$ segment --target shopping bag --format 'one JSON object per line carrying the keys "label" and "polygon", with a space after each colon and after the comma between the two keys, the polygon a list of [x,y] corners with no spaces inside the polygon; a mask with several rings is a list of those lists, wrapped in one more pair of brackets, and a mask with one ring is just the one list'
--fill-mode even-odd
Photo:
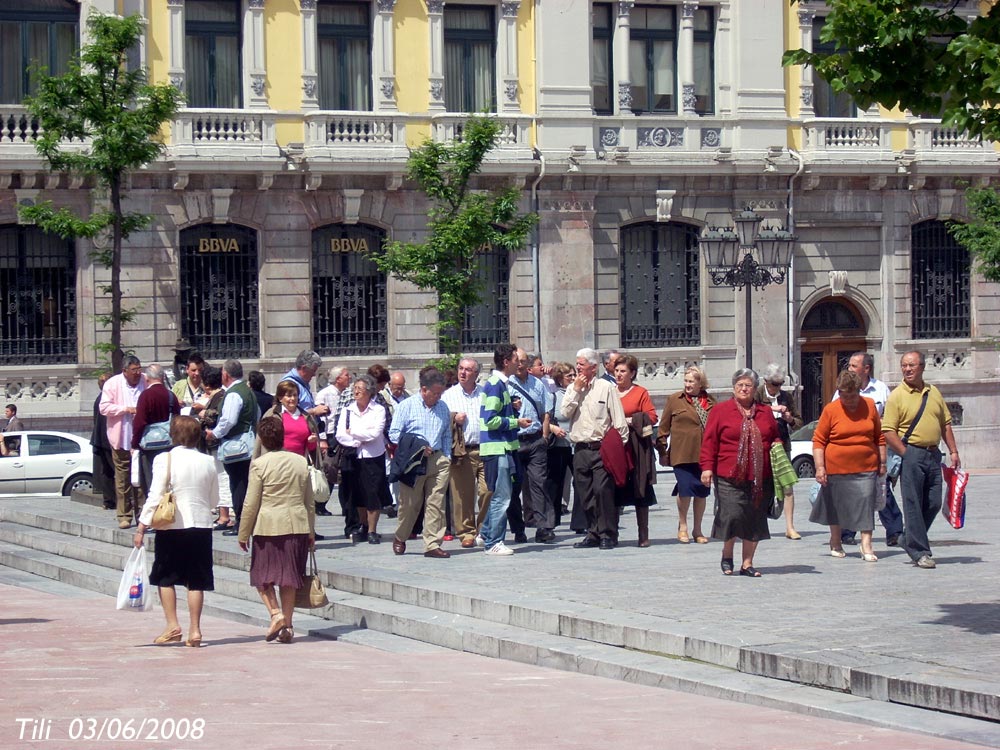
{"label": "shopping bag", "polygon": [[961,469],[955,469],[942,463],[942,472],[945,489],[945,497],[942,506],[942,514],[953,528],[960,529],[964,526],[966,507],[966,498],[965,493],[969,478],[969,474]]}
{"label": "shopping bag", "polygon": [[876,482],[876,497],[875,508],[876,512],[885,510],[887,499],[887,482],[885,477],[877,475],[875,480]]}
{"label": "shopping bag", "polygon": [[146,611],[153,609],[153,601],[150,590],[146,564],[146,555],[144,547],[134,547],[125,565],[118,592],[116,609],[132,611]]}

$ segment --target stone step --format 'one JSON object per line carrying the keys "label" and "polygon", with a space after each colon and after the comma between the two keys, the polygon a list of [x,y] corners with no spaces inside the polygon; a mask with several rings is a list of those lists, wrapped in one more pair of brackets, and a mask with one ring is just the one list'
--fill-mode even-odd
{"label": "stone step", "polygon": [[[993,684],[961,670],[915,664],[905,660],[863,651],[807,650],[765,634],[745,633],[727,623],[683,623],[653,616],[540,597],[529,591],[505,591],[407,571],[388,570],[341,559],[330,561],[319,554],[318,563],[325,586],[330,590],[431,610],[444,617],[456,615],[545,634],[701,662],[748,674],[833,690],[850,695],[979,718],[994,719],[1000,715],[1000,695]],[[0,540],[6,526],[14,524],[26,545],[31,546],[29,528],[125,547],[125,555],[132,543],[132,531],[113,528],[114,516],[110,512],[73,503],[62,503],[48,510],[0,504]],[[250,555],[219,539],[213,552],[219,588],[227,594],[225,569],[241,571],[244,583]],[[361,624],[349,608],[333,616],[337,619]]]}
{"label": "stone step", "polygon": [[[911,707],[742,673],[706,664],[502,624],[414,605],[329,589],[330,603],[325,609],[296,613],[296,633],[336,639],[408,653],[430,653],[437,647],[694,693],[701,695],[784,709],[819,717],[845,719],[1000,747],[1000,725],[959,716],[947,716]],[[120,570],[80,559],[94,551],[91,541],[63,541],[60,550],[68,555],[20,546],[0,540],[0,565],[114,597],[117,591]],[[216,591],[206,595],[205,613],[265,628],[268,620],[245,572],[219,566],[216,570]],[[53,544],[50,533],[39,534],[35,539],[21,529],[3,531],[40,545]],[[110,559],[117,550],[104,550],[102,559]]]}

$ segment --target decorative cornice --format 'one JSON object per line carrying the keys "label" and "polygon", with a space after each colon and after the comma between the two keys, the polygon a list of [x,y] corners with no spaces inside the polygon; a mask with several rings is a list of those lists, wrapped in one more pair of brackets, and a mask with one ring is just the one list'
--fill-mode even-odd
{"label": "decorative cornice", "polygon": [[439,14],[443,13],[445,2],[445,0],[427,0],[427,7],[428,13]]}
{"label": "decorative cornice", "polygon": [[265,5],[265,0],[248,0],[248,7],[251,9],[263,9]]}
{"label": "decorative cornice", "polygon": [[430,96],[432,101],[439,102],[443,100],[444,82],[441,80],[435,80],[430,82]]}
{"label": "decorative cornice", "polygon": [[815,14],[815,10],[812,8],[799,7],[798,14],[799,24],[801,28],[809,28],[813,25]]}
{"label": "decorative cornice", "polygon": [[505,81],[504,88],[506,98],[508,102],[516,102],[517,100],[518,81],[515,79]]}
{"label": "decorative cornice", "polygon": [[304,11],[315,11],[317,7],[317,0],[300,0],[300,9]]}
{"label": "decorative cornice", "polygon": [[632,101],[631,86],[630,82],[618,82],[618,103],[621,109],[630,109],[632,105]]}
{"label": "decorative cornice", "polygon": [[698,0],[684,0],[682,7],[682,18],[693,18],[695,12],[699,6]]}
{"label": "decorative cornice", "polygon": [[618,7],[619,5],[619,16],[628,16],[633,8],[635,4],[634,0],[619,0]]}
{"label": "decorative cornice", "polygon": [[183,8],[184,4],[184,0],[167,0],[167,7],[178,7]]}
{"label": "decorative cornice", "polygon": [[389,13],[393,12],[396,0],[378,0],[377,5],[378,12],[383,13]]}

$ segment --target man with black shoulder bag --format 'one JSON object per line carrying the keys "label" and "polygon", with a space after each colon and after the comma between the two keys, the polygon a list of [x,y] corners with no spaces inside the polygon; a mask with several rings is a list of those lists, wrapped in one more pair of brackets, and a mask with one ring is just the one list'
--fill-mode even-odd
{"label": "man with black shoulder bag", "polygon": [[951,423],[951,414],[939,390],[923,381],[925,358],[921,352],[912,351],[904,354],[901,360],[902,382],[890,395],[886,404],[882,426],[888,447],[901,457],[900,480],[905,522],[902,546],[918,568],[929,569],[936,567],[929,544],[928,531],[942,506],[942,490],[941,453],[938,446],[943,438],[948,448],[951,467],[958,469],[961,464]]}

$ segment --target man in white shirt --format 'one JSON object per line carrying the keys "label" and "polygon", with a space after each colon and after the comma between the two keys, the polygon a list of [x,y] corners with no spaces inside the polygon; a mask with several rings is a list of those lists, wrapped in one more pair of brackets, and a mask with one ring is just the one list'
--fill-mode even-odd
{"label": "man in white shirt", "polygon": [[[850,357],[847,369],[857,374],[861,380],[862,386],[859,392],[861,396],[872,399],[881,418],[890,392],[885,383],[873,377],[874,357],[866,352],[856,352]],[[886,477],[886,506],[879,512],[879,516],[885,530],[887,546],[898,546],[898,541],[903,532],[903,518],[893,494],[890,480]],[[856,531],[844,528],[842,532],[842,543],[851,544],[856,543]],[[839,392],[834,392],[833,400],[839,399]]]}
{"label": "man in white shirt", "polygon": [[489,499],[484,466],[480,456],[480,417],[483,389],[477,383],[481,368],[478,362],[469,358],[462,358],[458,365],[458,383],[445,391],[442,397],[452,415],[453,425],[462,430],[463,438],[460,445],[457,435],[453,443],[450,478],[452,525],[453,534],[460,538],[462,547],[467,548],[474,547],[478,524],[476,503],[477,497],[479,502],[478,517],[484,516]]}

